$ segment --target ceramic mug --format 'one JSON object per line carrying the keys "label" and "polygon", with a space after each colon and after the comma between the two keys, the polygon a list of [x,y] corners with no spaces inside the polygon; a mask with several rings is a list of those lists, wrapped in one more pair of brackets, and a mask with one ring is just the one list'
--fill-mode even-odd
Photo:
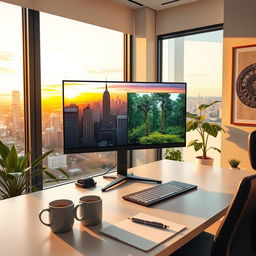
{"label": "ceramic mug", "polygon": [[[89,196],[84,196],[80,198],[80,204],[76,205],[74,209],[74,216],[77,220],[82,222],[83,225],[88,226],[97,225],[101,223],[102,221],[102,201],[101,197],[94,195],[87,195]],[[80,214],[81,218],[78,217],[77,212],[78,208],[80,208]]]}
{"label": "ceramic mug", "polygon": [[[55,200],[50,202],[49,204],[49,208],[41,210],[39,214],[39,218],[42,223],[47,226],[51,227],[52,232],[56,233],[60,233],[69,231],[73,228],[74,220],[74,204],[71,200],[63,199],[58,199],[60,200]],[[44,222],[42,218],[42,214],[47,211],[49,212],[49,219],[50,223],[48,223]]]}

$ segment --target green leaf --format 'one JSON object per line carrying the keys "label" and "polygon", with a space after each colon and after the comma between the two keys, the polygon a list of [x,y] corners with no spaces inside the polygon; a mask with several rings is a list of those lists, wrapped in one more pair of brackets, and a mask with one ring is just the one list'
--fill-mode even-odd
{"label": "green leaf", "polygon": [[5,161],[7,156],[8,155],[10,150],[9,150],[8,146],[6,146],[1,140],[0,143],[0,154],[3,160]]}
{"label": "green leaf", "polygon": [[218,131],[222,130],[221,129],[218,125],[216,127],[216,124],[207,123],[203,123],[202,126],[203,130],[208,134],[214,137],[217,137],[218,133]]}
{"label": "green leaf", "polygon": [[189,118],[197,119],[198,116],[195,114],[191,114],[193,113],[186,112],[186,117]]}
{"label": "green leaf", "polygon": [[201,115],[198,119],[199,122],[202,123],[203,123],[203,122],[206,118],[206,116],[205,115]]}
{"label": "green leaf", "polygon": [[53,152],[55,151],[53,150],[51,150],[43,154],[35,160],[34,161],[31,166],[33,168],[34,168],[40,164],[42,160],[52,153]]}
{"label": "green leaf", "polygon": [[11,171],[13,170],[18,166],[19,162],[17,153],[14,145],[13,145],[9,153],[6,158],[6,162],[7,166],[10,170]]}
{"label": "green leaf", "polygon": [[213,147],[209,148],[217,151],[220,153],[221,153],[221,150],[215,147]]}
{"label": "green leaf", "polygon": [[198,125],[198,122],[196,121],[190,120],[186,122],[186,132],[190,132],[189,131],[197,129]]}
{"label": "green leaf", "polygon": [[5,181],[6,181],[15,179],[16,178],[12,175],[5,172],[1,170],[0,171],[0,176],[4,182]]}
{"label": "green leaf", "polygon": [[197,151],[198,151],[202,148],[203,144],[204,143],[195,143],[194,146],[194,150]]}
{"label": "green leaf", "polygon": [[58,177],[57,177],[53,174],[45,170],[44,172],[47,176],[53,180],[58,180]]}
{"label": "green leaf", "polygon": [[199,110],[201,111],[217,103],[222,102],[220,101],[215,101],[209,104],[203,104],[199,106]]}
{"label": "green leaf", "polygon": [[65,176],[68,178],[69,178],[69,177],[68,173],[64,171],[64,170],[60,168],[55,168]]}
{"label": "green leaf", "polygon": [[19,171],[24,172],[25,168],[27,165],[29,161],[29,158],[31,154],[31,152],[28,152],[23,158],[20,163],[20,167],[19,165],[20,169],[21,170]]}
{"label": "green leaf", "polygon": [[6,168],[6,164],[4,160],[1,158],[0,159],[0,166],[3,166],[1,167]]}
{"label": "green leaf", "polygon": [[32,188],[32,192],[36,192],[40,190],[35,186],[33,185],[28,188]]}
{"label": "green leaf", "polygon": [[196,142],[197,143],[198,140],[196,139],[197,140],[193,140],[188,143],[187,147],[193,146]]}

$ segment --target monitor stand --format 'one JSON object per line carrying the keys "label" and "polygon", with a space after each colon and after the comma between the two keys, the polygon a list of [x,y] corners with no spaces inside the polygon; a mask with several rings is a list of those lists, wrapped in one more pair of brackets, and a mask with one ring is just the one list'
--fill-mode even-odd
{"label": "monitor stand", "polygon": [[163,182],[159,180],[142,177],[137,176],[132,174],[128,174],[127,171],[127,150],[123,149],[119,149],[117,152],[117,177],[115,176],[102,176],[105,178],[113,178],[114,180],[104,187],[102,189],[103,192],[116,185],[124,181],[129,180],[133,180],[151,182],[161,183]]}

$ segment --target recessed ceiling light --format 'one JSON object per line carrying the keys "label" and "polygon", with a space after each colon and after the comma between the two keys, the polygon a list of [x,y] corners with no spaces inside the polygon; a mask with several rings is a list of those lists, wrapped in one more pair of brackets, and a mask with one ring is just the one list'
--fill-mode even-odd
{"label": "recessed ceiling light", "polygon": [[173,0],[169,1],[161,3],[161,5],[165,5],[173,3],[178,1],[180,0]]}
{"label": "recessed ceiling light", "polygon": [[138,2],[131,0],[127,0],[130,2],[140,6],[144,6],[144,5]]}

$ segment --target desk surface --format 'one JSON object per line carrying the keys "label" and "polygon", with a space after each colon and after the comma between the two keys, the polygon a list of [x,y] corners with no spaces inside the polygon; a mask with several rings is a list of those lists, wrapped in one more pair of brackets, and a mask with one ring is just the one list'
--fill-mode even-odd
{"label": "desk surface", "polygon": [[[128,182],[117,188],[107,192],[101,192],[101,188],[110,181],[101,177],[97,177],[97,187],[88,189],[77,188],[74,183],[34,193],[0,201],[0,256],[38,256],[42,255],[53,256],[61,256],[65,255],[74,256],[87,255],[91,256],[106,255],[130,256],[151,255],[168,255],[184,244],[224,215],[226,210],[239,183],[243,177],[250,175],[249,172],[203,166],[197,166],[191,163],[184,163],[166,160],[156,162],[130,169],[129,171],[141,176],[160,179],[164,182],[171,180],[177,180],[198,185],[198,190],[187,193],[172,199],[161,202],[149,208],[123,200],[122,195],[153,186],[148,183]],[[185,225],[187,229],[156,247],[147,253],[98,233],[100,229],[110,224],[116,223],[140,212],[145,213],[168,220]],[[70,199],[77,205],[80,197],[89,194],[97,194],[103,198],[103,221],[102,225],[86,228],[76,220],[72,231],[61,234],[53,234],[48,227],[41,224],[38,218],[38,214],[41,209],[47,208],[50,201],[63,198]]]}

